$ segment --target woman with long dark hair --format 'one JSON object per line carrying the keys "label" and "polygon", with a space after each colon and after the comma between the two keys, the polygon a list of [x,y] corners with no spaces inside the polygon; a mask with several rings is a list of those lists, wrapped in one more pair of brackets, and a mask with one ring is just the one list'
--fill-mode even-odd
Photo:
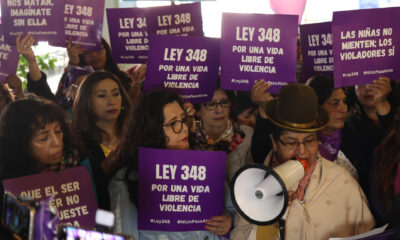
{"label": "woman with long dark hair", "polygon": [[109,199],[106,187],[108,183],[108,177],[112,171],[114,164],[112,160],[111,153],[115,151],[119,145],[123,127],[130,108],[130,100],[118,78],[113,73],[102,71],[98,71],[91,74],[84,80],[79,89],[78,94],[73,106],[74,118],[73,125],[76,132],[83,145],[86,149],[93,166],[97,191],[104,197],[99,201],[100,208],[109,209]]}
{"label": "woman with long dark hair", "polygon": [[117,216],[117,232],[133,235],[137,239],[217,239],[221,236],[223,236],[230,230],[232,223],[232,209],[221,216],[213,217],[213,220],[208,221],[205,228],[209,231],[170,232],[148,231],[137,231],[137,208],[141,208],[137,204],[139,195],[137,183],[138,165],[138,151],[139,147],[175,149],[189,149],[189,135],[188,124],[192,122],[191,118],[187,117],[183,107],[182,101],[177,94],[164,91],[154,91],[147,94],[141,98],[135,106],[126,129],[119,149],[117,153],[117,157],[120,169],[114,176],[109,186],[112,198],[111,205]]}
{"label": "woman with long dark hair", "polygon": [[373,213],[378,226],[380,226],[389,223],[389,227],[395,229],[395,234],[390,239],[400,239],[400,156],[400,152],[399,148],[400,144],[400,115],[399,113],[394,116],[392,125],[386,136],[375,151],[374,171],[371,179],[373,180],[370,191],[370,200],[372,213]]}

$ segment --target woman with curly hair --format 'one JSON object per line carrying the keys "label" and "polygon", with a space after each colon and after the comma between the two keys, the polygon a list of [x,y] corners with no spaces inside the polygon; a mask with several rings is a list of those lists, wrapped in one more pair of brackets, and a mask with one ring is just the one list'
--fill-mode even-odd
{"label": "woman with curly hair", "polygon": [[141,195],[138,191],[138,153],[139,147],[155,148],[178,149],[184,150],[190,148],[188,124],[193,120],[186,116],[183,106],[182,100],[176,94],[164,91],[154,91],[148,93],[139,100],[132,113],[117,153],[117,157],[120,169],[114,176],[109,186],[109,190],[111,194],[111,203],[112,209],[116,214],[117,232],[133,235],[137,239],[218,239],[223,236],[230,230],[232,223],[232,214],[228,209],[224,215],[215,217],[206,223],[205,229],[209,231],[170,232],[148,231],[138,231],[137,226],[137,211],[138,195]]}
{"label": "woman with curly hair", "polygon": [[120,142],[123,127],[130,108],[130,100],[118,78],[113,73],[102,71],[96,71],[88,76],[83,82],[78,90],[78,94],[73,106],[74,119],[73,123],[74,129],[86,150],[92,164],[96,188],[101,197],[99,203],[100,208],[109,209],[109,196],[106,188],[114,163],[109,155],[116,150]]}
{"label": "woman with curly hair", "polygon": [[64,112],[57,104],[43,99],[39,100],[27,99],[13,102],[8,105],[1,116],[0,121],[0,179],[12,178],[53,170],[60,170],[67,167],[77,166],[79,159],[76,145],[75,145],[66,122]]}

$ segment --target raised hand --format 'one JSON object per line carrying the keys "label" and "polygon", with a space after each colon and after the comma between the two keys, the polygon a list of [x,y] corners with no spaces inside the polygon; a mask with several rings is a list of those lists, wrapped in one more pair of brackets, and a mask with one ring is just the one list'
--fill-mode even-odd
{"label": "raised hand", "polygon": [[32,49],[32,45],[33,45],[35,41],[33,36],[29,35],[27,35],[23,37],[22,33],[18,35],[16,39],[16,46],[18,51],[22,56],[26,58],[28,62],[36,61],[36,58],[34,53]]}
{"label": "raised hand", "polygon": [[261,117],[266,118],[267,118],[266,114],[265,113],[265,108],[269,101],[273,100],[274,99],[272,95],[267,91],[271,86],[270,84],[261,79],[262,80],[259,80],[252,86],[251,91],[251,97],[252,101],[259,105],[259,113]]}
{"label": "raised hand", "polygon": [[72,45],[72,42],[71,37],[68,42],[67,48],[67,52],[69,57],[69,63],[73,65],[79,65],[80,60],[79,55],[84,53],[85,51],[85,49],[79,44],[76,45]]}

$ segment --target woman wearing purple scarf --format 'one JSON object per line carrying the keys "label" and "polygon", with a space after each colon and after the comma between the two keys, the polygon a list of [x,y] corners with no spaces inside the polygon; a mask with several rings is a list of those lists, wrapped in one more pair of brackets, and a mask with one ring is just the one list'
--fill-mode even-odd
{"label": "woman wearing purple scarf", "polygon": [[348,111],[347,98],[342,88],[334,88],[334,82],[331,77],[323,76],[317,76],[308,80],[306,84],[313,88],[317,94],[319,103],[324,109],[328,113],[329,121],[326,127],[318,133],[319,141],[319,151],[322,156],[329,160],[337,163],[347,169],[357,180],[358,178],[357,170],[346,156],[340,149],[342,141],[342,130],[344,126]]}

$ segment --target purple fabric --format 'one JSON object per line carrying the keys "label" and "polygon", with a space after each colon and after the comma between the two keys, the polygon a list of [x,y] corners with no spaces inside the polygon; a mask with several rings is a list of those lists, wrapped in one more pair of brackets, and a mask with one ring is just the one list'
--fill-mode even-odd
{"label": "purple fabric", "polygon": [[322,156],[327,159],[331,161],[333,161],[336,159],[340,149],[341,141],[342,134],[340,129],[336,129],[330,136],[326,135],[325,135],[321,132],[320,131],[318,135],[319,143],[319,151]]}
{"label": "purple fabric", "polygon": [[70,70],[67,74],[67,80],[64,86],[64,88],[67,88],[71,86],[75,81],[78,77],[89,74],[95,71],[91,66],[85,66],[81,67],[76,67]]}
{"label": "purple fabric", "polygon": [[397,21],[392,21],[400,15],[400,7],[392,8],[369,9],[335,12],[333,14],[332,28],[333,42],[334,74],[335,88],[358,85],[367,84],[382,76],[386,76],[392,79],[400,79],[400,53],[397,48],[400,46],[400,26]]}
{"label": "purple fabric", "polygon": [[224,203],[225,160],[226,156],[225,152],[181,150],[154,149],[146,148],[139,148],[139,172],[138,227],[139,230],[180,231],[204,231],[205,222],[214,216],[219,216],[223,213]]}

